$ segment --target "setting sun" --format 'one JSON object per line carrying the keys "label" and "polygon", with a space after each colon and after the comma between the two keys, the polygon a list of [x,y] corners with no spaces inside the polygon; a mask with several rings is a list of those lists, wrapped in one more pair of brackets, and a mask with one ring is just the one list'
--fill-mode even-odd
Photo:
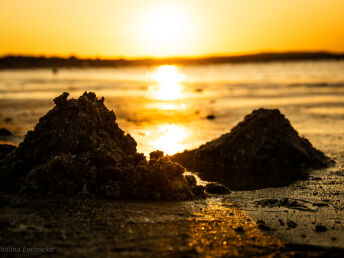
{"label": "setting sun", "polygon": [[15,54],[68,56],[72,54],[81,57],[127,57],[131,58],[148,57],[199,56],[230,54],[251,53],[265,51],[317,51],[322,50],[340,52],[344,51],[344,21],[342,13],[344,1],[340,0],[320,1],[305,0],[292,2],[288,1],[255,0],[249,1],[216,0],[210,1],[184,0],[147,0],[143,1],[135,0],[117,1],[95,0],[38,0],[32,1],[12,0],[10,1],[0,1],[0,33],[2,40],[0,47],[0,55]]}
{"label": "setting sun", "polygon": [[[150,9],[148,8],[144,13],[140,21],[141,27],[141,38],[147,49],[149,49],[159,56],[175,54],[179,53],[175,51],[184,51],[192,36],[190,32],[191,20],[182,8],[180,8],[176,5],[162,5],[160,6],[156,6]],[[188,41],[184,40],[188,38]]]}

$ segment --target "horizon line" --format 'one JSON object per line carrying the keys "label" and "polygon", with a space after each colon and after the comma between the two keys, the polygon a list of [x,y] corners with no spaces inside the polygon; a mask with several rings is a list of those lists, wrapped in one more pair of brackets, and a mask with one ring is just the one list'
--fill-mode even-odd
{"label": "horizon line", "polygon": [[309,52],[263,52],[259,53],[242,55],[197,57],[179,57],[157,58],[149,57],[151,58],[129,59],[120,58],[114,59],[86,58],[79,58],[75,56],[64,57],[28,56],[8,56],[0,57],[0,70],[7,69],[44,68],[75,68],[80,67],[84,68],[89,67],[98,68],[128,66],[149,66],[172,65],[181,65],[185,66],[190,65],[231,64],[269,62],[303,61],[310,60],[310,61],[323,60],[344,60],[344,53],[336,53],[324,51],[320,52]]}
{"label": "horizon line", "polygon": [[215,58],[247,57],[251,56],[264,55],[276,55],[299,54],[303,54],[307,55],[314,54],[319,54],[340,55],[338,56],[344,55],[344,52],[337,51],[321,50],[305,50],[271,51],[265,51],[244,52],[232,53],[219,53],[200,55],[195,55],[187,56],[189,55],[164,56],[160,57],[154,56],[138,56],[134,57],[126,56],[94,56],[90,55],[88,56],[80,55],[73,53],[68,55],[48,54],[26,54],[16,53],[18,54],[10,53],[0,55],[0,59],[8,57],[19,57],[38,58],[42,58],[50,59],[55,58],[64,59],[75,58],[79,60],[123,60],[127,61],[152,60],[159,60],[182,59],[186,59],[193,60]]}

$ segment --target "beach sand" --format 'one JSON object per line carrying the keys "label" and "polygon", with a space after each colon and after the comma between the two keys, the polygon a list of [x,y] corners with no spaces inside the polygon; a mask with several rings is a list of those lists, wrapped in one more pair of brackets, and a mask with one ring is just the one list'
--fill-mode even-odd
{"label": "beach sand", "polygon": [[291,245],[289,241],[281,241],[269,228],[268,224],[256,220],[235,204],[229,201],[230,197],[214,197],[204,200],[180,202],[157,202],[117,201],[92,198],[55,196],[50,197],[1,194],[1,239],[2,247],[32,247],[47,248],[47,253],[52,251],[56,257],[69,256],[89,257],[93,255],[122,257],[133,256],[157,257],[166,256],[188,257],[240,256],[282,255],[289,256],[297,254],[339,255],[341,250],[303,245]]}
{"label": "beach sand", "polygon": [[[334,80],[313,71],[314,80],[310,83],[299,82],[277,83],[280,78],[269,78],[265,73],[264,84],[242,83],[238,85],[224,81],[208,82],[203,78],[201,82],[188,83],[182,99],[172,100],[160,100],[143,97],[151,93],[144,83],[132,82],[124,83],[129,90],[117,89],[110,93],[109,85],[115,85],[113,81],[90,80],[83,90],[83,80],[73,82],[76,88],[70,92],[75,98],[84,90],[94,89],[98,96],[106,96],[105,104],[116,113],[120,127],[133,136],[138,143],[138,151],[146,153],[165,145],[171,153],[196,147],[227,132],[256,107],[279,108],[286,116],[296,130],[317,148],[336,161],[334,166],[327,169],[310,171],[309,179],[296,182],[287,187],[262,189],[253,191],[232,191],[229,195],[213,197],[205,200],[181,202],[128,202],[78,197],[47,197],[1,194],[1,232],[1,242],[19,246],[35,245],[53,247],[57,255],[87,255],[98,254],[122,256],[138,255],[147,256],[176,255],[195,256],[271,254],[281,253],[288,255],[298,252],[302,254],[328,252],[335,255],[344,247],[344,238],[342,233],[344,229],[344,140],[344,89],[340,76]],[[8,128],[16,138],[1,138],[1,143],[10,142],[17,145],[24,136],[53,105],[51,98],[60,94],[62,89],[48,90],[52,83],[50,77],[39,84],[41,88],[47,85],[47,90],[37,91],[22,95],[10,90],[6,94],[3,74],[0,108],[0,128]],[[64,79],[56,80],[58,86],[73,84]],[[195,77],[207,70],[214,71],[209,68],[200,68]],[[301,64],[290,64],[290,67],[308,67]],[[216,116],[211,120],[206,118],[210,113]],[[74,76],[73,71],[68,71],[66,76]],[[106,85],[102,88],[95,88],[101,83]],[[129,85],[140,85],[136,88],[130,89]],[[257,68],[258,73],[268,68]],[[247,71],[248,67],[234,69]],[[282,68],[277,63],[275,71]],[[183,72],[190,72],[190,67]],[[319,67],[330,67],[326,64]]]}

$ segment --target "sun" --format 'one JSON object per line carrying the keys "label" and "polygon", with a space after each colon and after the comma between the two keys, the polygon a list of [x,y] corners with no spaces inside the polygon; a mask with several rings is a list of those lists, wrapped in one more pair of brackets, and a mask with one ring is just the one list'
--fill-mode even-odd
{"label": "sun", "polygon": [[172,40],[174,41],[183,36],[183,24],[185,23],[184,18],[180,12],[177,9],[165,6],[153,11],[152,12],[147,19],[146,29],[147,31],[147,36],[158,43],[165,44]]}
{"label": "sun", "polygon": [[176,55],[176,54],[187,50],[188,41],[189,41],[191,33],[190,29],[191,23],[190,18],[182,8],[172,5],[163,5],[159,6],[156,6],[145,11],[140,22],[141,43],[145,45],[144,47],[151,52],[152,52],[157,56],[161,56]]}

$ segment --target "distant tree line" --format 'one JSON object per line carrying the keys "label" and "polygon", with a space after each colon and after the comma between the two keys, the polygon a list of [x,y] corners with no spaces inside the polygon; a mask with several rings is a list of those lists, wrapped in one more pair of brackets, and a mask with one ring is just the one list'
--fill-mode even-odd
{"label": "distant tree line", "polygon": [[220,56],[196,58],[150,58],[130,60],[124,59],[95,59],[79,58],[72,56],[68,58],[53,57],[16,56],[5,56],[0,58],[0,69],[13,69],[36,68],[67,68],[100,67],[137,66],[148,65],[150,66],[168,64],[191,65],[219,64],[224,63],[236,63],[259,62],[288,61],[315,60],[344,59],[344,54],[338,54],[326,52],[288,52],[284,53],[264,53],[235,56]]}

